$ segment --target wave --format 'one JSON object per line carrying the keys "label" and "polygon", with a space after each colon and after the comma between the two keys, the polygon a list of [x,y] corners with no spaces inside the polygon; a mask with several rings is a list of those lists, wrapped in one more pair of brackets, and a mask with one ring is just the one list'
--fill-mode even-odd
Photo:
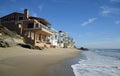
{"label": "wave", "polygon": [[71,66],[75,75],[76,76],[120,76],[120,60],[117,59],[113,57],[102,55],[100,55],[94,52],[90,51],[86,51],[81,54],[83,54],[88,58],[86,59],[80,59],[80,60],[78,64],[72,65]]}

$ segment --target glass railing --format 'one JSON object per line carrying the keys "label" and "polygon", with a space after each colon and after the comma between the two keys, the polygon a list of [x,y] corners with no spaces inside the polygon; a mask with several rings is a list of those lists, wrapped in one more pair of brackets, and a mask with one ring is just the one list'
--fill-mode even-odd
{"label": "glass railing", "polygon": [[47,31],[51,33],[53,33],[53,30],[52,32],[51,28],[46,27],[45,25],[41,25],[37,27],[34,27],[37,25],[34,25],[33,29],[42,29]]}
{"label": "glass railing", "polygon": [[38,26],[40,27],[34,27],[37,28],[44,29],[45,30],[52,33],[52,31],[50,30],[51,29],[43,25]]}
{"label": "glass railing", "polygon": [[40,28],[46,30],[50,32],[50,31],[46,26],[42,25],[40,25]]}

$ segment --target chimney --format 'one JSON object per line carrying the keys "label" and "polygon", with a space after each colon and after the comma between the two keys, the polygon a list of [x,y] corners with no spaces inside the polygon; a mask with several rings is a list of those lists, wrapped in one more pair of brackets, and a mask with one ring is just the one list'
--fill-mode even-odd
{"label": "chimney", "polygon": [[28,8],[27,10],[26,8],[24,11],[24,16],[25,20],[28,20],[29,16],[28,18],[29,12]]}

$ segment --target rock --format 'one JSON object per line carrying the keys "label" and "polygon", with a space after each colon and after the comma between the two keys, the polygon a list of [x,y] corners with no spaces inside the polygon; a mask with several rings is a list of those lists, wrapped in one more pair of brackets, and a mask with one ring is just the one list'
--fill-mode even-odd
{"label": "rock", "polygon": [[7,38],[3,40],[9,45],[7,46],[11,47],[16,46],[17,43],[15,42],[13,38]]}
{"label": "rock", "polygon": [[2,40],[0,40],[0,47],[6,48],[11,46],[6,42]]}
{"label": "rock", "polygon": [[34,49],[41,50],[45,49],[43,47],[35,46],[34,45]]}
{"label": "rock", "polygon": [[37,46],[33,46],[29,44],[17,44],[20,46],[24,48],[32,49],[43,50],[45,48]]}
{"label": "rock", "polygon": [[22,43],[23,44],[24,43],[23,40],[15,38],[6,38],[4,39],[0,39],[0,47],[4,47],[3,48],[16,46],[18,43]]}
{"label": "rock", "polygon": [[82,47],[80,48],[78,48],[78,50],[82,50],[87,51],[90,49]]}
{"label": "rock", "polygon": [[24,48],[33,49],[32,45],[26,44],[21,44],[19,43],[18,45]]}

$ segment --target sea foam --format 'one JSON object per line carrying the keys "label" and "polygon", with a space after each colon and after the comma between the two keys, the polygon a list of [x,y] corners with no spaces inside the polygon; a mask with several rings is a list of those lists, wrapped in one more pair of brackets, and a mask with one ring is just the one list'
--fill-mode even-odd
{"label": "sea foam", "polygon": [[102,56],[94,52],[90,51],[83,52],[84,55],[86,55],[87,59],[81,59],[78,64],[73,65],[71,66],[75,75],[76,76],[120,76],[120,60],[117,59],[112,57]]}

